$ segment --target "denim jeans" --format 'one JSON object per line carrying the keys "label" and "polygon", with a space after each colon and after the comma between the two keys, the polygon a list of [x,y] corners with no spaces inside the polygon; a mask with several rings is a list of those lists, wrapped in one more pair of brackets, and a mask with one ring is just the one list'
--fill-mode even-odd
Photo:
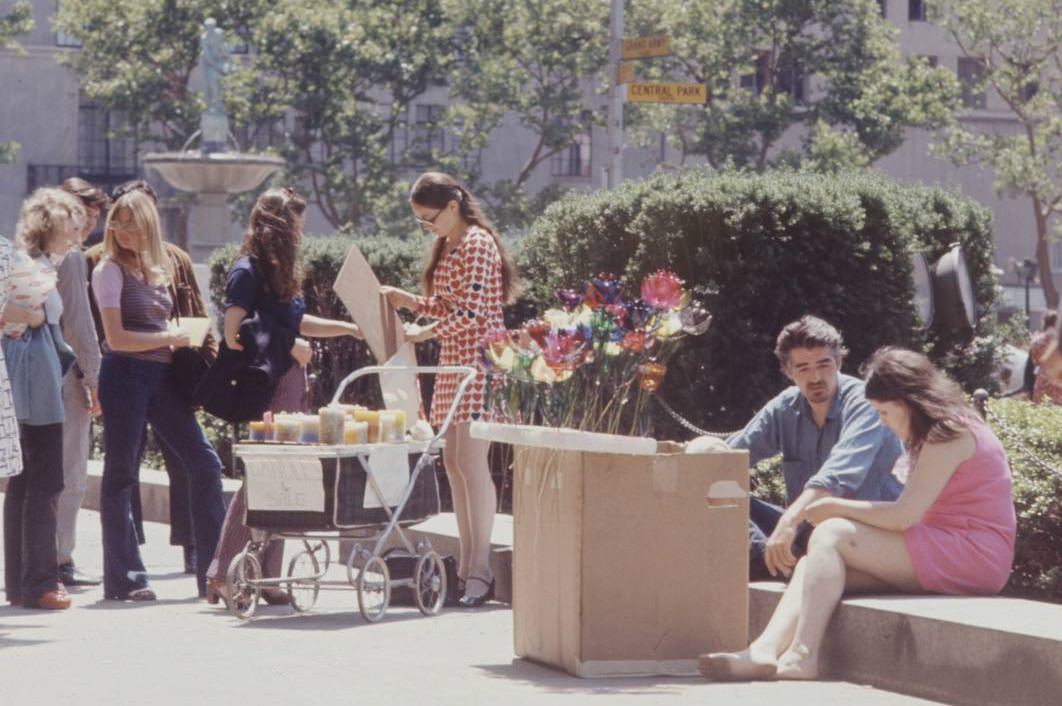
{"label": "denim jeans", "polygon": [[[209,555],[214,552],[225,511],[220,476],[221,464],[218,455],[207,440],[186,399],[177,391],[169,364],[110,354],[104,356],[100,372],[99,394],[104,424],[104,471],[101,489],[101,516],[104,551],[104,597],[122,599],[131,591],[147,586],[147,574],[140,555],[131,509],[131,495],[137,487],[139,466],[138,455],[145,420],[149,422],[162,443],[172,449],[188,472],[189,496],[196,545]],[[200,595],[205,595],[205,565],[204,561],[197,574],[197,587]]]}
{"label": "denim jeans", "polygon": [[[750,496],[749,518],[749,577],[753,580],[761,580],[781,577],[771,577],[764,562],[764,556],[767,540],[773,532],[784,511],[783,508]],[[802,522],[798,527],[792,547],[793,554],[799,558],[805,554],[812,527],[808,522]]]}
{"label": "denim jeans", "polygon": [[63,489],[62,423],[43,425],[19,425],[24,469],[22,474],[9,478],[4,500],[5,591],[8,601],[22,601],[24,605],[33,606],[45,592],[57,590],[58,584],[56,533],[56,511],[58,498]]}

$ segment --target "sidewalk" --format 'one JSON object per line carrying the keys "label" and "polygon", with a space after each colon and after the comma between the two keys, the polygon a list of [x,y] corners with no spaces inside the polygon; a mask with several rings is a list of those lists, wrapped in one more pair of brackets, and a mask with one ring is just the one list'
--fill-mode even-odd
{"label": "sidewalk", "polygon": [[[153,605],[103,601],[101,588],[74,589],[74,608],[58,613],[0,607],[0,654],[3,663],[3,703],[82,704],[316,704],[453,704],[457,706],[548,704],[697,704],[757,706],[912,706],[932,703],[846,683],[713,684],[684,678],[583,680],[513,657],[511,611],[505,606],[474,612],[449,611],[436,618],[424,618],[414,609],[392,608],[381,622],[371,626],[361,621],[354,592],[322,592],[316,612],[302,617],[285,607],[261,607],[254,621],[244,623],[196,598],[193,579],[181,573],[181,549],[167,545],[167,525],[146,523],[148,544],[142,549],[159,601]],[[99,514],[82,510],[76,557],[84,571],[100,573],[101,556]]]}

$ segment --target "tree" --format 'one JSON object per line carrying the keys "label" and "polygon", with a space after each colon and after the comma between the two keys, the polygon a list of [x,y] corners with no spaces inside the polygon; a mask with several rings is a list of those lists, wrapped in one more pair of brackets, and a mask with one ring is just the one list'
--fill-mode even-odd
{"label": "tree", "polygon": [[251,43],[256,52],[254,61],[244,73],[245,84],[254,86],[273,110],[290,111],[294,126],[281,146],[281,154],[288,159],[287,178],[303,184],[330,223],[340,229],[363,226],[368,222],[387,223],[396,207],[405,207],[399,178],[409,164],[408,156],[413,146],[396,141],[396,134],[405,127],[409,105],[431,87],[443,82],[451,51],[449,29],[436,0],[282,0],[251,29]]}
{"label": "tree", "polygon": [[[34,24],[30,5],[25,2],[16,2],[10,12],[0,18],[0,50],[11,50],[23,55],[24,51],[15,39],[19,35],[27,33],[32,29]],[[19,146],[16,142],[0,142],[0,164],[14,162]]]}
{"label": "tree", "polygon": [[80,74],[84,93],[104,109],[123,113],[125,124],[122,133],[140,143],[158,144],[168,149],[179,149],[199,127],[199,118],[204,106],[200,95],[189,90],[188,82],[199,56],[199,39],[204,19],[213,16],[221,27],[229,30],[246,27],[259,17],[265,3],[260,0],[231,0],[224,2],[205,0],[81,0],[60,4],[54,26],[81,42],[81,50],[60,55],[60,60]]}
{"label": "tree", "polygon": [[1053,224],[1058,231],[1058,216],[1062,211],[1062,20],[1062,0],[939,0],[933,5],[935,21],[949,32],[965,56],[974,61],[981,78],[971,80],[963,89],[970,98],[989,88],[1008,106],[1017,125],[978,129],[959,119],[946,132],[945,138],[936,149],[961,165],[978,163],[993,167],[996,192],[1027,197],[1034,213],[1037,263],[1047,306],[1058,307],[1059,295],[1052,278],[1049,248]]}
{"label": "tree", "polygon": [[456,60],[449,75],[448,131],[453,135],[460,156],[450,157],[456,171],[462,168],[473,178],[479,172],[478,155],[490,141],[491,135],[506,119],[513,119],[533,135],[529,150],[520,156],[518,172],[489,188],[497,200],[527,201],[524,187],[536,168],[567,147],[595,121],[593,109],[593,81],[606,65],[608,41],[608,4],[599,0],[443,0],[443,5],[454,30]]}
{"label": "tree", "polygon": [[[679,151],[681,161],[693,155],[703,156],[712,167],[730,165],[761,170],[778,161],[829,170],[872,162],[901,146],[907,127],[935,127],[946,123],[958,92],[953,75],[916,58],[902,61],[895,43],[895,30],[881,17],[879,5],[872,0],[663,0],[637,4],[632,8],[630,27],[643,34],[662,33],[670,35],[673,57],[639,63],[640,78],[690,81],[708,85],[709,100],[706,106],[639,106],[628,109],[633,132],[653,141],[663,131]],[[799,148],[780,148],[785,136],[798,135]]]}

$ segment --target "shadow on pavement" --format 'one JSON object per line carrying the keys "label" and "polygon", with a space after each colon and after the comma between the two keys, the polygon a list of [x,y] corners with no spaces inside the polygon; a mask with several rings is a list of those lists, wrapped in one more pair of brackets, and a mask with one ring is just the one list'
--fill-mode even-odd
{"label": "shadow on pavement", "polygon": [[570,675],[563,671],[522,659],[513,659],[509,664],[472,665],[492,677],[527,684],[555,694],[614,695],[677,695],[687,692],[690,686],[707,684],[703,679],[692,677],[669,677],[584,679]]}

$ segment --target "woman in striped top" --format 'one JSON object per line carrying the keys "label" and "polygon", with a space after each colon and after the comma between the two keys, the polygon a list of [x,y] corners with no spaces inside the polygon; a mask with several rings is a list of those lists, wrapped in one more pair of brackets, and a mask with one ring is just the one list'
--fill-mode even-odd
{"label": "woman in striped top", "polygon": [[[168,289],[173,279],[172,264],[164,252],[158,213],[150,196],[136,189],[118,197],[108,217],[104,234],[104,257],[93,270],[92,284],[104,330],[103,357],[99,377],[99,395],[104,425],[104,471],[101,493],[104,557],[104,597],[119,600],[154,600],[155,594],[149,587],[131,515],[131,494],[138,481],[138,449],[145,420],[149,421],[158,438],[187,468],[196,547],[207,556],[214,552],[224,514],[220,475],[221,461],[196,420],[187,398],[177,388],[171,371],[172,349],[190,345],[187,332],[169,325],[174,305]],[[205,562],[196,577],[199,596],[205,596]]]}

